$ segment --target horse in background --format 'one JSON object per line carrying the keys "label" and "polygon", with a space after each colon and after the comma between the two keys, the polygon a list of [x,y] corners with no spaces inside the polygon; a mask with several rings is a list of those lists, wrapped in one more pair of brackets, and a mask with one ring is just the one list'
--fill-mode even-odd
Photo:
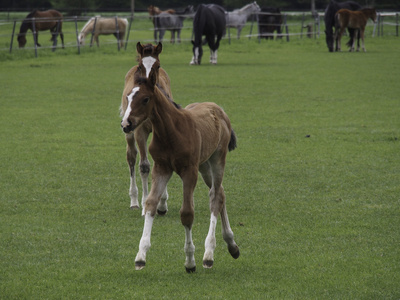
{"label": "horse in background", "polygon": [[222,184],[227,152],[236,149],[236,136],[231,126],[230,120],[222,108],[215,104],[210,102],[190,104],[184,109],[171,102],[159,88],[157,84],[159,70],[153,66],[147,79],[138,75],[134,77],[136,86],[129,97],[129,105],[122,121],[123,126],[129,124],[129,128],[123,127],[124,131],[134,130],[149,118],[153,126],[153,136],[149,149],[154,162],[152,170],[152,183],[150,192],[146,200],[144,212],[145,216],[143,232],[135,260],[135,270],[142,270],[146,264],[146,254],[150,247],[151,233],[154,219],[162,194],[174,172],[178,174],[183,183],[183,202],[180,211],[180,218],[185,230],[185,240],[184,249],[186,257],[185,264],[186,272],[191,273],[196,271],[196,265],[194,256],[195,248],[192,238],[192,227],[194,219],[194,201],[193,197],[198,178],[199,171],[209,190],[209,205],[211,213],[209,230],[205,242],[205,252],[203,258],[203,268],[212,268],[214,261],[214,253],[216,246],[215,234],[218,216],[221,215],[222,234],[232,257],[236,259],[240,256],[239,248],[234,240],[234,235],[230,226],[226,206],[226,198]]}
{"label": "horse in background", "polygon": [[[355,47],[355,39],[358,33],[361,37],[363,50],[366,52],[364,41],[364,36],[365,28],[369,18],[375,23],[377,18],[376,10],[373,8],[366,8],[359,11],[352,11],[345,9],[340,9],[336,14],[337,21],[340,27],[340,30],[338,34],[338,51],[341,51],[341,41],[342,35],[347,28],[358,29],[358,31],[355,31],[355,35],[353,40],[353,44],[351,46],[350,51],[353,52]],[[360,47],[358,43],[357,52]]]}
{"label": "horse in background", "polygon": [[21,24],[19,33],[18,38],[19,48],[23,48],[26,44],[26,34],[29,29],[34,33],[34,42],[36,46],[41,46],[38,41],[38,31],[42,31],[49,30],[52,36],[51,41],[53,41],[53,50],[55,50],[55,46],[57,41],[57,36],[59,33],[61,38],[62,44],[62,48],[64,48],[64,36],[62,30],[63,15],[59,11],[55,10],[51,10],[43,11],[35,10],[28,14]]}
{"label": "horse in background", "polygon": [[80,45],[85,45],[85,39],[87,35],[93,33],[94,35],[94,40],[99,48],[99,38],[98,40],[99,35],[108,35],[113,34],[117,39],[118,44],[119,43],[120,47],[123,47],[125,33],[127,29],[128,25],[128,19],[124,18],[117,17],[117,22],[115,18],[93,17],[83,26],[78,38]]}
{"label": "horse in background", "polygon": [[270,39],[274,39],[274,31],[278,32],[277,33],[277,38],[281,38],[282,31],[281,27],[283,22],[283,19],[280,8],[268,7],[263,7],[260,12],[258,16],[259,28],[259,33],[261,38]]}
{"label": "horse in background", "polygon": [[[335,16],[337,12],[341,9],[347,9],[352,11],[356,11],[361,9],[361,5],[355,2],[351,1],[341,3],[334,1],[336,0],[331,0],[326,9],[325,10],[325,14],[324,16],[325,26],[326,42],[329,52],[338,51],[338,36],[337,34],[339,30],[338,26],[336,23]],[[354,37],[354,29],[350,28],[348,29],[349,33],[350,39],[347,45],[353,45]],[[334,33],[333,28],[336,28]],[[359,46],[359,40],[358,43]]]}
{"label": "horse in background", "polygon": [[[152,21],[154,26],[154,40],[156,44],[160,39],[158,37],[160,33],[160,32],[157,20],[157,16],[161,14],[162,13],[170,14],[172,15],[176,13],[177,12],[173,9],[168,9],[164,11],[163,11],[156,6],[152,5],[151,4],[148,8],[149,17]],[[171,33],[171,40],[172,38],[172,31]]]}
{"label": "horse in background", "polygon": [[230,28],[236,28],[237,30],[237,39],[239,39],[242,30],[250,16],[261,11],[261,10],[255,0],[253,3],[248,4],[240,9],[237,9],[233,11],[226,14],[226,26]]}
{"label": "horse in background", "polygon": [[162,12],[158,15],[154,17],[155,22],[155,26],[159,31],[159,41],[162,42],[164,35],[167,30],[171,31],[171,38],[170,42],[175,44],[175,32],[177,35],[177,39],[179,44],[181,41],[181,36],[180,38],[181,30],[183,27],[183,21],[188,17],[193,17],[194,9],[192,5],[188,5],[183,12],[176,12],[175,14],[171,14],[166,12]]}
{"label": "horse in background", "polygon": [[192,41],[193,47],[193,56],[190,65],[200,65],[203,53],[202,46],[203,45],[202,36],[206,36],[205,42],[207,42],[209,46],[211,54],[210,55],[210,63],[217,64],[217,52],[221,38],[225,35],[226,25],[226,20],[225,16],[226,12],[221,6],[214,4],[207,4],[209,5],[200,4],[195,14],[193,23],[194,41]]}
{"label": "horse in background", "polygon": [[[148,194],[148,178],[150,170],[150,164],[147,153],[147,142],[149,135],[152,131],[152,125],[150,120],[144,121],[133,133],[131,129],[132,123],[127,122],[120,125],[124,128],[127,145],[127,160],[130,171],[130,184],[129,193],[131,201],[130,206],[131,209],[139,209],[140,207],[138,200],[138,188],[136,182],[136,176],[135,171],[137,152],[136,143],[139,149],[140,157],[139,167],[142,184],[142,213],[144,216],[144,204]],[[139,41],[136,46],[137,50],[139,63],[128,71],[125,77],[125,84],[121,100],[120,115],[123,117],[131,113],[130,102],[138,86],[135,82],[134,77],[138,75],[144,78],[148,78],[151,68],[157,68],[159,75],[156,83],[159,89],[163,91],[168,99],[172,100],[172,93],[170,87],[170,80],[168,75],[163,68],[160,67],[159,55],[162,51],[162,45],[160,42],[156,47],[151,44],[142,45]],[[161,216],[167,212],[167,202],[168,194],[166,188],[158,207],[158,212]]]}

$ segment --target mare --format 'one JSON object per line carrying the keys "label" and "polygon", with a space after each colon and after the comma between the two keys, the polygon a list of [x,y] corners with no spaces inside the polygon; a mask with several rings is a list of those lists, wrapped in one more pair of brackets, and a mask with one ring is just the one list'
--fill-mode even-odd
{"label": "mare", "polygon": [[278,32],[277,33],[277,38],[281,38],[282,31],[281,27],[283,20],[280,8],[268,7],[263,7],[260,12],[258,16],[259,28],[259,34],[261,38],[270,39],[274,39],[274,31]]}
{"label": "mare", "polygon": [[233,11],[226,14],[226,26],[230,28],[236,28],[237,30],[237,40],[238,38],[239,40],[242,29],[246,24],[247,21],[252,14],[260,12],[261,10],[256,1],[253,2],[249,4],[248,4],[240,9],[237,9]]}
{"label": "mare", "polygon": [[234,236],[229,223],[226,207],[224,189],[222,184],[227,152],[236,148],[236,137],[228,117],[224,111],[217,104],[209,102],[189,104],[186,108],[180,108],[168,99],[165,95],[157,86],[157,69],[153,67],[147,79],[135,75],[135,87],[129,99],[130,114],[125,114],[122,121],[122,125],[130,124],[126,131],[134,130],[146,120],[150,119],[153,126],[153,137],[149,147],[149,151],[154,161],[152,172],[152,183],[150,192],[145,203],[145,216],[143,233],[139,245],[139,250],[135,259],[135,268],[139,270],[144,268],[146,263],[146,254],[150,247],[151,231],[158,204],[168,182],[174,172],[179,175],[183,183],[183,202],[180,212],[180,218],[185,230],[185,239],[184,250],[186,255],[185,266],[187,272],[194,272],[196,268],[194,253],[195,249],[192,238],[192,228],[194,217],[194,201],[193,196],[199,172],[209,189],[210,207],[211,213],[209,231],[205,241],[205,252],[203,258],[203,268],[209,268],[213,266],[216,243],[215,233],[218,215],[221,214],[222,228],[222,234],[231,255],[236,259],[240,254],[239,248],[234,240]]}
{"label": "mare", "polygon": [[[145,121],[133,132],[129,129],[131,125],[128,123],[122,123],[126,137],[127,147],[127,160],[130,171],[130,184],[129,193],[131,201],[130,205],[131,209],[139,209],[138,194],[138,190],[136,182],[135,168],[136,162],[137,150],[135,141],[139,149],[140,157],[139,169],[142,182],[142,212],[144,215],[144,203],[148,193],[148,177],[150,170],[150,164],[147,155],[147,142],[149,134],[152,132],[152,125],[150,120]],[[156,46],[149,44],[143,45],[138,41],[137,48],[139,64],[131,68],[127,73],[125,77],[125,84],[121,100],[120,115],[123,117],[130,114],[131,109],[128,105],[133,96],[136,86],[134,80],[134,76],[138,73],[141,77],[148,78],[151,68],[157,68],[159,75],[157,81],[158,88],[164,92],[167,98],[172,100],[172,95],[170,87],[170,79],[164,69],[160,67],[159,55],[162,51],[162,44],[160,43]],[[166,189],[157,212],[161,215],[167,213],[167,206],[166,201],[168,197]]]}
{"label": "mare", "polygon": [[29,29],[33,32],[34,36],[34,42],[36,46],[41,46],[38,42],[38,31],[42,31],[49,30],[52,36],[51,41],[53,41],[53,50],[55,50],[57,36],[59,33],[61,38],[62,44],[62,48],[64,48],[64,36],[62,32],[62,25],[63,17],[61,13],[55,10],[50,10],[44,11],[34,10],[33,12],[29,13],[23,21],[20,27],[20,31],[18,35],[19,48],[23,48],[26,43],[26,33]]}
{"label": "mare", "polygon": [[175,33],[177,33],[178,44],[181,42],[180,34],[183,27],[183,22],[185,18],[194,14],[194,9],[192,5],[188,5],[183,12],[176,12],[175,14],[171,14],[166,12],[161,12],[159,15],[155,16],[155,25],[159,31],[159,41],[162,42],[164,35],[167,30],[171,31],[171,43],[175,43]]}
{"label": "mare", "polygon": [[202,36],[205,34],[206,38],[205,42],[207,42],[209,46],[211,54],[210,57],[210,63],[215,64],[217,63],[217,51],[219,47],[220,40],[225,33],[226,25],[226,20],[225,16],[226,12],[221,6],[214,4],[207,4],[209,5],[200,4],[198,8],[194,17],[193,25],[194,37],[194,41],[192,41],[193,47],[193,57],[190,63],[192,65],[200,65],[203,53],[202,46]]}
{"label": "mare", "polygon": [[128,26],[128,20],[125,18],[117,18],[92,17],[83,27],[78,37],[80,45],[85,45],[85,39],[87,35],[92,33],[94,34],[94,38],[99,48],[99,38],[98,40],[99,35],[108,35],[113,34],[116,38],[121,48],[124,44],[123,39],[124,41],[125,32]]}
{"label": "mare", "polygon": [[[358,3],[351,1],[344,2],[340,3],[335,1],[336,0],[331,0],[326,9],[325,10],[325,14],[324,16],[325,26],[326,42],[329,52],[338,51],[338,46],[337,33],[339,29],[337,26],[335,19],[335,16],[338,11],[343,8],[354,11],[362,9]],[[350,46],[353,44],[354,29],[350,28],[347,30],[349,31],[350,41],[346,44]],[[334,34],[333,27],[336,29]]]}
{"label": "mare", "polygon": [[[157,21],[157,17],[162,13],[170,14],[172,15],[176,13],[177,12],[173,9],[168,9],[164,11],[163,11],[156,6],[152,5],[151,4],[148,8],[148,12],[150,17],[152,20],[154,27],[154,39],[155,43],[161,39],[157,37],[160,35],[159,25]],[[171,40],[172,38],[172,31],[171,33]]]}
{"label": "mare", "polygon": [[[365,8],[359,11],[352,11],[345,9],[340,9],[336,14],[337,20],[340,27],[340,30],[338,34],[338,51],[341,51],[341,41],[342,35],[347,28],[358,29],[361,37],[363,50],[366,52],[364,41],[364,34],[366,25],[369,18],[375,23],[377,18],[376,10],[373,8]],[[351,46],[350,51],[354,51],[355,45],[355,38],[354,36],[353,43]],[[357,52],[360,47],[358,43]],[[354,35],[357,36],[357,30]]]}

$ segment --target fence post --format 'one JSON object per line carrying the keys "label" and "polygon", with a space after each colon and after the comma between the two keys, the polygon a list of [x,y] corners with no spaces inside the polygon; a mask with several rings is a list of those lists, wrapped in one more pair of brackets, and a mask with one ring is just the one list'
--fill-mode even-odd
{"label": "fence post", "polygon": [[60,27],[60,23],[58,20],[57,25],[57,30],[55,34],[52,34],[53,40],[53,47],[52,51],[54,52],[56,50],[57,44],[57,38],[59,34]]}
{"label": "fence post", "polygon": [[131,30],[131,26],[133,22],[133,15],[131,15],[131,17],[128,28],[126,40],[124,50],[125,48],[125,52],[126,51],[128,43],[130,31]]}
{"label": "fence post", "polygon": [[396,36],[398,36],[399,22],[399,13],[396,13]]}
{"label": "fence post", "polygon": [[79,36],[78,29],[77,20],[77,16],[75,16],[75,22],[76,36],[77,42],[78,54],[80,54],[80,45]]}
{"label": "fence post", "polygon": [[262,42],[261,41],[261,35],[260,28],[259,17],[259,13],[257,13],[256,16],[257,25],[258,29],[258,43]]}
{"label": "fence post", "polygon": [[91,40],[90,47],[92,47],[93,41],[95,30],[96,25],[97,21],[97,17],[95,17],[94,23],[92,31]]}
{"label": "fence post", "polygon": [[118,18],[119,17],[115,16],[116,31],[117,37],[118,51],[120,51],[120,37],[118,23]]}
{"label": "fence post", "polygon": [[284,24],[286,31],[287,42],[289,42],[289,31],[287,23],[287,13],[285,13],[284,16]]}
{"label": "fence post", "polygon": [[35,53],[35,57],[37,57],[37,35],[35,25],[35,18],[32,18],[32,26],[33,30],[34,44]]}
{"label": "fence post", "polygon": [[303,36],[304,20],[305,20],[305,14],[303,11],[302,18],[301,33],[300,37],[302,38]]}
{"label": "fence post", "polygon": [[229,23],[229,13],[226,14],[227,18],[227,22],[226,26],[228,29],[228,36],[229,46],[231,43],[230,28]]}
{"label": "fence post", "polygon": [[12,51],[13,42],[15,31],[16,24],[16,20],[14,20],[13,29],[11,37],[10,50],[9,52],[11,53]]}

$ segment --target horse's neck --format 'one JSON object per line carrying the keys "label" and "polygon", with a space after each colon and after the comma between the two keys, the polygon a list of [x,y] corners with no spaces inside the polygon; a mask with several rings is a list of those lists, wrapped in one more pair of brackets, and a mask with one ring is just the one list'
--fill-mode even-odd
{"label": "horse's neck", "polygon": [[22,34],[26,33],[30,27],[28,21],[24,20],[21,25],[20,28],[20,32],[18,33]]}
{"label": "horse's neck", "polygon": [[157,92],[156,90],[157,95],[154,99],[155,103],[153,111],[150,117],[153,127],[153,135],[155,139],[158,143],[168,143],[171,136],[175,130],[176,122],[173,120],[177,120],[181,119],[181,110],[176,108],[173,102],[167,99],[167,98],[160,89],[156,86]]}

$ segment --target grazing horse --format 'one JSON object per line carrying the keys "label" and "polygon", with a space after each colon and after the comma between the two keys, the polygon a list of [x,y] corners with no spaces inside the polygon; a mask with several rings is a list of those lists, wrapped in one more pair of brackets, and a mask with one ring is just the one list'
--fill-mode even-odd
{"label": "grazing horse", "polygon": [[[338,11],[343,8],[349,10],[356,11],[361,9],[361,7],[358,3],[351,1],[341,3],[334,1],[336,0],[331,0],[326,9],[325,10],[325,14],[324,16],[325,26],[326,42],[329,52],[338,51],[338,46],[337,33],[339,30],[336,23],[335,16]],[[349,31],[350,41],[346,44],[350,46],[353,44],[354,34],[354,29],[350,28],[347,30]],[[334,34],[333,28],[335,28],[335,32]]]}
{"label": "grazing horse", "polygon": [[237,39],[239,39],[243,27],[245,26],[248,19],[252,14],[262,11],[256,2],[256,1],[253,2],[249,4],[248,4],[240,9],[237,9],[233,11],[226,14],[226,26],[230,28],[236,28],[237,30]]}
{"label": "grazing horse", "polygon": [[283,20],[280,8],[268,7],[263,7],[260,12],[258,16],[259,28],[259,33],[261,38],[270,39],[274,39],[274,31],[278,32],[277,33],[277,38],[281,38],[282,31],[281,27]]}
{"label": "grazing horse", "polygon": [[[154,39],[155,43],[162,40],[161,39],[157,37],[160,35],[160,31],[158,21],[157,22],[158,16],[162,13],[173,15],[177,12],[173,9],[168,9],[164,11],[163,11],[156,6],[152,5],[151,4],[148,8],[148,10],[149,16],[153,23],[154,27]],[[171,40],[172,38],[172,31],[171,33]]]}
{"label": "grazing horse", "polygon": [[62,25],[63,17],[61,13],[55,10],[50,10],[44,11],[34,10],[33,12],[29,13],[23,21],[20,27],[20,31],[18,35],[19,48],[23,48],[26,43],[26,31],[31,30],[34,34],[34,41],[37,46],[41,46],[38,42],[38,31],[50,30],[52,36],[51,40],[55,46],[56,42],[56,38],[59,33],[61,38],[62,44],[62,48],[64,48],[64,36],[62,32]]}
{"label": "grazing horse", "polygon": [[155,17],[156,26],[159,30],[159,41],[162,42],[164,35],[167,30],[171,31],[171,43],[175,43],[175,33],[177,33],[178,44],[181,42],[180,34],[183,27],[183,22],[185,18],[194,14],[194,9],[192,5],[188,5],[183,12],[177,12],[174,14],[172,14],[165,12],[160,13],[159,15]]}
{"label": "grazing horse", "polygon": [[84,26],[79,34],[78,38],[80,45],[85,45],[85,39],[88,34],[92,33],[94,27],[94,38],[99,48],[99,38],[98,40],[99,35],[108,35],[113,34],[117,39],[121,47],[123,46],[124,40],[125,32],[128,26],[128,20],[125,18],[121,18],[117,17],[117,22],[115,18],[92,17]]}
{"label": "grazing horse", "polygon": [[[142,45],[139,41],[137,44],[137,50],[139,57],[139,64],[131,68],[127,73],[125,77],[125,84],[122,96],[120,111],[121,118],[130,114],[131,109],[128,105],[133,96],[136,86],[134,80],[135,74],[139,73],[141,77],[148,78],[151,68],[157,68],[159,73],[157,84],[158,88],[164,92],[168,99],[172,99],[172,95],[170,87],[170,79],[164,69],[160,67],[159,55],[162,50],[162,45],[160,42],[156,47],[150,44]],[[135,167],[136,163],[137,149],[135,143],[136,142],[138,146],[140,155],[140,161],[139,166],[142,183],[142,212],[144,215],[144,203],[148,193],[148,177],[150,170],[150,164],[147,155],[147,143],[148,137],[152,130],[152,125],[150,120],[146,120],[133,132],[129,130],[125,130],[127,145],[127,160],[130,170],[130,184],[129,193],[131,200],[130,209],[139,209],[138,194],[138,190],[136,182]],[[167,206],[166,201],[168,197],[166,189],[157,212],[164,215],[167,211]],[[130,128],[126,123],[124,128]]]}
{"label": "grazing horse", "polygon": [[[345,9],[340,9],[336,14],[337,20],[340,27],[340,30],[338,34],[338,50],[341,51],[341,41],[342,35],[346,29],[346,28],[359,29],[359,33],[361,37],[363,50],[366,52],[364,41],[364,34],[366,25],[369,18],[375,23],[377,16],[375,8],[366,8],[359,11],[352,11]],[[355,36],[351,47],[350,51],[354,51],[355,45]],[[359,43],[356,51],[359,51]],[[357,35],[357,30],[354,34]]]}
{"label": "grazing horse", "polygon": [[194,17],[193,25],[194,37],[194,41],[192,41],[193,47],[193,57],[190,63],[192,65],[200,65],[203,53],[202,46],[202,36],[205,35],[210,49],[211,54],[210,57],[210,63],[217,64],[217,51],[219,47],[220,40],[225,33],[226,25],[225,10],[221,6],[214,4],[205,5],[201,3],[198,8]]}
{"label": "grazing horse", "polygon": [[125,132],[134,130],[149,118],[153,126],[153,136],[149,149],[151,155],[154,161],[151,189],[145,203],[145,217],[143,233],[140,241],[139,250],[135,259],[135,268],[139,270],[145,268],[146,254],[150,247],[150,240],[152,227],[158,205],[169,180],[174,172],[179,175],[183,183],[183,202],[180,212],[181,222],[185,230],[185,242],[184,249],[186,256],[185,267],[187,272],[194,272],[196,268],[194,256],[195,248],[192,239],[192,228],[194,217],[194,203],[193,196],[198,177],[199,171],[209,189],[211,217],[209,230],[205,243],[205,251],[203,259],[203,267],[212,268],[214,260],[214,251],[216,246],[215,231],[219,213],[221,216],[223,237],[228,246],[228,249],[233,258],[238,258],[240,253],[229,224],[225,201],[225,195],[222,183],[227,152],[236,148],[236,137],[226,113],[218,106],[212,102],[190,104],[184,109],[179,107],[169,100],[157,86],[158,69],[153,67],[147,79],[135,75],[135,87],[128,99],[129,112],[123,116],[122,125]]}

